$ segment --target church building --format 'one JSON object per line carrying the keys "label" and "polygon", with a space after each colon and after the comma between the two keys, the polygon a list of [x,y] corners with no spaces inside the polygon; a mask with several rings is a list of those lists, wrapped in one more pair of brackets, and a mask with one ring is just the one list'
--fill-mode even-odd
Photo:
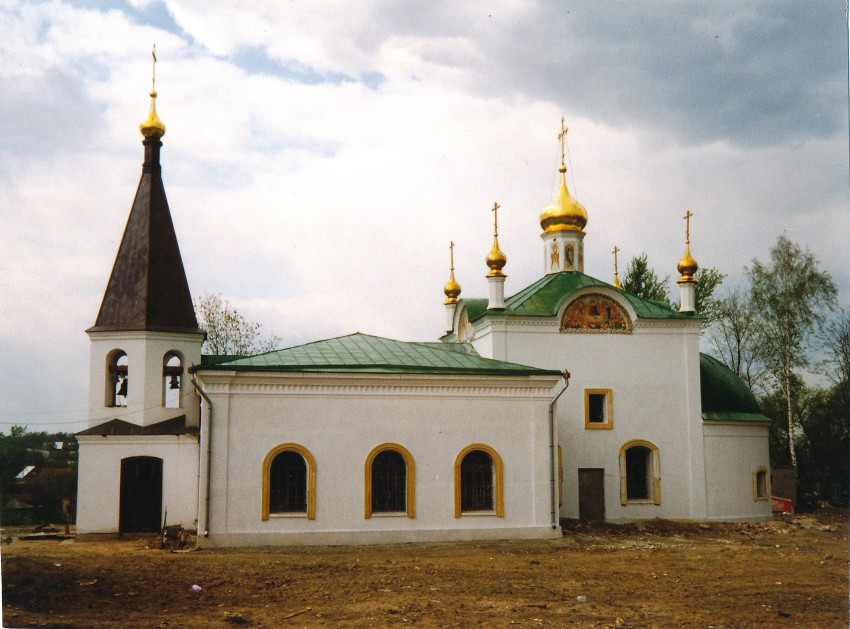
{"label": "church building", "polygon": [[699,352],[699,333],[705,319],[695,312],[696,262],[689,252],[689,211],[684,253],[679,265],[680,309],[626,293],[616,277],[611,284],[584,274],[584,241],[588,212],[571,196],[566,184],[562,122],[560,184],[556,199],[540,215],[544,273],[540,279],[512,295],[505,295],[506,259],[498,243],[498,204],[494,205],[494,240],[486,262],[489,297],[461,299],[452,257],[445,293],[446,333],[434,342],[405,342],[357,333],[252,356],[201,356],[204,334],[197,321],[162,180],[160,153],[165,128],[157,114],[152,90],[150,114],[141,127],[144,149],[142,175],[95,325],[87,330],[90,340],[90,426],[79,434],[78,534],[157,531],[167,522],[198,531],[198,543],[207,546],[376,543],[421,541],[558,537],[562,518],[622,522],[653,518],[693,520],[762,520],[771,518],[767,419],[742,381],[716,360]]}

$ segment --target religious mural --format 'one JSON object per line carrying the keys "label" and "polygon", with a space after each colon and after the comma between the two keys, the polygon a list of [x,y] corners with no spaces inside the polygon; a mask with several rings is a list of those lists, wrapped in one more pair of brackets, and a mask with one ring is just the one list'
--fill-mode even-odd
{"label": "religious mural", "polygon": [[465,306],[459,316],[458,323],[457,338],[459,342],[471,342],[474,337],[474,328],[471,323]]}
{"label": "religious mural", "polygon": [[574,266],[574,244],[567,244],[565,250],[565,259],[564,270],[573,270]]}
{"label": "religious mural", "polygon": [[594,332],[631,333],[632,329],[630,318],[623,308],[612,299],[606,296],[597,294],[591,294],[580,297],[567,307],[562,320],[561,332]]}

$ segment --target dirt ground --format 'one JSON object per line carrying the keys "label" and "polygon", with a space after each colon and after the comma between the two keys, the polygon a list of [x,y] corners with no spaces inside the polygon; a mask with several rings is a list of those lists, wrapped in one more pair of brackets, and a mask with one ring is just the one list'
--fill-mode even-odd
{"label": "dirt ground", "polygon": [[160,550],[157,537],[136,537],[92,542],[15,540],[2,544],[3,627],[244,627],[317,626],[351,627],[413,624],[421,626],[740,627],[848,627],[848,512],[831,510],[812,515],[790,517],[764,524],[687,524],[659,521],[627,526],[573,526],[558,540],[394,545],[361,547],[311,547],[209,550],[181,553]]}

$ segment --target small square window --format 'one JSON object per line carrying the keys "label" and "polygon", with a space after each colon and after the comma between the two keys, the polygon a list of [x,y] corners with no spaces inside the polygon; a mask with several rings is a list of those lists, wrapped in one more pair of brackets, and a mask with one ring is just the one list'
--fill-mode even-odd
{"label": "small square window", "polygon": [[585,427],[589,429],[610,429],[613,427],[612,416],[612,389],[585,389]]}

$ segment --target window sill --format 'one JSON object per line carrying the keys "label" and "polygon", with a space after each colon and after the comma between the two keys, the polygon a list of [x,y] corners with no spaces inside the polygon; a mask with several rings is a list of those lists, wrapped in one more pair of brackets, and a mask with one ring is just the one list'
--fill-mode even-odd
{"label": "window sill", "polygon": [[630,504],[655,504],[655,500],[651,499],[628,499],[623,506],[627,506]]}
{"label": "window sill", "polygon": [[613,423],[586,423],[584,428],[591,430],[609,430],[613,429]]}
{"label": "window sill", "polygon": [[303,518],[305,519],[308,517],[306,512],[296,512],[292,513],[269,513],[269,519]]}
{"label": "window sill", "polygon": [[493,517],[498,515],[494,509],[489,511],[466,511],[461,513],[461,517]]}
{"label": "window sill", "polygon": [[407,511],[399,511],[397,512],[372,512],[371,517],[375,518],[394,517],[408,517]]}

